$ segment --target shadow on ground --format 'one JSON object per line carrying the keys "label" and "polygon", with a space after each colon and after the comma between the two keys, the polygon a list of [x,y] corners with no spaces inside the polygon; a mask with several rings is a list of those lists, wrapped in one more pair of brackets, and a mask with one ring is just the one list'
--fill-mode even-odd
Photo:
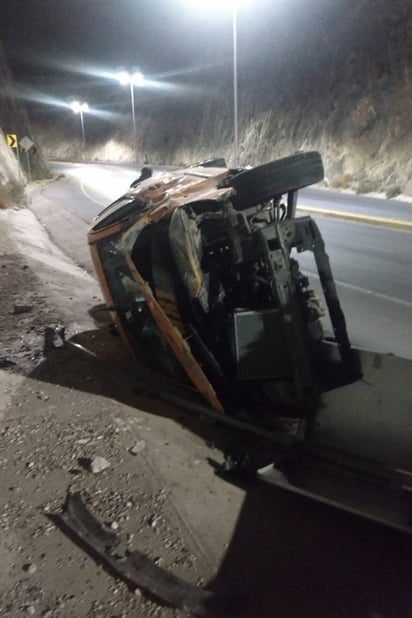
{"label": "shadow on ground", "polygon": [[411,615],[411,591],[412,541],[402,534],[373,523],[265,485],[253,485],[248,491],[227,554],[211,587],[220,598],[236,599],[233,604],[230,599],[220,611],[210,610],[208,616],[212,617],[309,618],[406,618]]}

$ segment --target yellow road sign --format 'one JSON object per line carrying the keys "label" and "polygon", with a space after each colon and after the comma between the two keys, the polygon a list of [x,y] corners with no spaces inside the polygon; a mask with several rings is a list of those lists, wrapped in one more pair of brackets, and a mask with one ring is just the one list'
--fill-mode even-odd
{"label": "yellow road sign", "polygon": [[17,148],[18,144],[17,139],[17,135],[15,134],[8,134],[6,135],[7,139],[7,144],[12,148]]}

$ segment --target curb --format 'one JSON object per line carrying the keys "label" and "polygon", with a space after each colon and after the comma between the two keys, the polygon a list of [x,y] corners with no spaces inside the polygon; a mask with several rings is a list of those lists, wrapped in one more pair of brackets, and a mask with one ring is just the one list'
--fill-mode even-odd
{"label": "curb", "polygon": [[339,218],[360,223],[372,224],[381,226],[385,226],[403,230],[412,231],[412,221],[408,221],[363,215],[354,214],[346,212],[342,212],[324,209],[313,208],[302,205],[297,206],[297,210],[306,212],[312,214],[335,218]]}

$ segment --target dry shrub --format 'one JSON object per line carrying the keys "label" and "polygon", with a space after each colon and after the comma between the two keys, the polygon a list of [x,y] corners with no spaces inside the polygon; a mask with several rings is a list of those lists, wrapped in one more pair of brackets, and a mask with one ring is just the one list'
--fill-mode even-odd
{"label": "dry shrub", "polygon": [[4,188],[0,186],[0,208],[4,209],[9,207],[12,203],[11,197],[9,192]]}
{"label": "dry shrub", "polygon": [[391,199],[401,194],[402,192],[402,188],[400,185],[394,184],[388,187],[387,187],[385,192],[386,194],[387,199]]}
{"label": "dry shrub", "polygon": [[355,187],[356,193],[359,194],[365,194],[373,192],[379,191],[379,183],[371,179],[362,179]]}
{"label": "dry shrub", "polygon": [[13,206],[21,204],[23,200],[24,196],[24,190],[23,186],[11,183],[6,184],[8,185],[2,186],[0,184],[0,208],[4,209]]}
{"label": "dry shrub", "polygon": [[332,178],[330,185],[331,188],[336,189],[345,189],[350,187],[352,183],[353,178],[352,175],[345,173],[347,174],[336,175],[336,176]]}

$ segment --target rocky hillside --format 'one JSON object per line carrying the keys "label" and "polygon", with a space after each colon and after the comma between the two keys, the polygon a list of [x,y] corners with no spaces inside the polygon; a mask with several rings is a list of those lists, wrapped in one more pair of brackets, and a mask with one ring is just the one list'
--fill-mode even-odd
{"label": "rocky hillside", "polygon": [[[23,187],[28,177],[32,180],[36,180],[49,177],[49,171],[41,150],[41,145],[32,130],[27,113],[23,105],[15,96],[12,77],[4,50],[0,41],[0,205],[10,198],[14,200],[23,193]],[[5,134],[16,134],[18,143],[26,136],[36,145],[36,150],[28,155],[20,149],[10,148],[5,141]]]}
{"label": "rocky hillside", "polygon": [[[412,3],[408,0],[316,0],[309,5],[298,0],[290,0],[287,6],[267,6],[264,15],[251,16],[239,10],[238,27],[240,164],[244,165],[261,163],[303,149],[317,149],[323,154],[326,171],[326,184],[335,188],[352,188],[360,192],[383,191],[390,197],[404,192],[412,195],[412,161],[410,157],[412,134],[412,116],[409,111],[412,94]],[[149,161],[173,164],[187,163],[216,154],[225,155],[230,164],[233,159],[233,122],[230,20],[225,45],[219,47],[212,31],[206,41],[199,64],[203,70],[179,77],[178,88],[170,88],[167,93],[140,91],[136,107],[137,121],[137,156],[140,161],[146,154]],[[45,152],[49,157],[107,159],[133,159],[134,151],[130,117],[130,104],[125,93],[110,93],[100,103],[123,113],[110,123],[87,117],[87,148],[82,151],[77,119],[69,117],[67,112],[50,117],[50,112],[36,112],[33,120]],[[89,82],[89,94],[92,99],[94,84]]]}
{"label": "rocky hillside", "polygon": [[6,207],[11,203],[19,202],[22,197],[24,184],[24,178],[16,158],[9,147],[7,145],[5,137],[2,131],[0,129],[0,208]]}

